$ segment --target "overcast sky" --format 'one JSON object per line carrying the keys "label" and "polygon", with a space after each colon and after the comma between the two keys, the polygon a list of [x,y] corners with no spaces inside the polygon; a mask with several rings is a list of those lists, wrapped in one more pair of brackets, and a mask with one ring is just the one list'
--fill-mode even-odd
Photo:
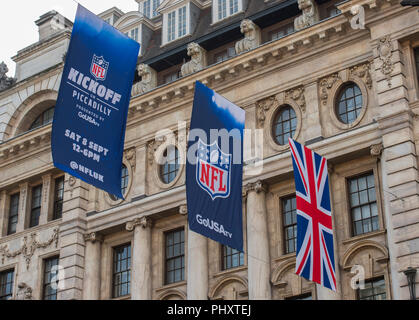
{"label": "overcast sky", "polygon": [[[8,76],[13,77],[15,73],[15,64],[10,58],[16,55],[17,51],[22,49],[38,41],[38,28],[34,22],[43,14],[51,10],[56,10],[70,20],[74,22],[77,7],[77,3],[72,0],[41,0],[37,1],[31,0],[7,0],[1,2],[0,33],[0,62],[3,61],[7,64],[9,69]],[[114,6],[125,12],[138,10],[138,3],[134,0],[78,0],[78,2],[94,13],[98,14]]]}

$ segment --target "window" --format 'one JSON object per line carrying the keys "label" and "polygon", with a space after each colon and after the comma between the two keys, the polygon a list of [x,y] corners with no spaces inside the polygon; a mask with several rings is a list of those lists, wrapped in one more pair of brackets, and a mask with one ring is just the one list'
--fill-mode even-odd
{"label": "window", "polygon": [[111,18],[107,18],[106,20],[105,18],[105,22],[109,24],[111,24]]}
{"label": "window", "polygon": [[184,252],[184,229],[178,230],[166,233],[165,242],[166,255],[165,253],[166,261],[166,279],[165,283],[168,284],[183,281],[184,279],[185,261]]}
{"label": "window", "polygon": [[130,35],[129,37],[134,40],[137,41],[138,41],[138,28],[135,28],[130,31]]}
{"label": "window", "polygon": [[12,195],[10,198],[10,207],[9,214],[8,229],[8,233],[6,234],[10,235],[16,233],[16,229],[18,221],[18,217],[19,205],[20,194],[19,193]]}
{"label": "window", "polygon": [[158,8],[160,4],[160,0],[153,0],[153,17],[157,16],[158,14],[157,8]]}
{"label": "window", "polygon": [[225,270],[238,267],[244,265],[244,253],[241,252],[235,249],[223,245],[222,248],[222,269]]}
{"label": "window", "polygon": [[312,295],[311,293],[307,293],[305,294],[304,294],[296,296],[289,297],[284,300],[312,300]]}
{"label": "window", "polygon": [[[125,197],[128,188],[129,178],[129,172],[127,167],[123,164],[122,166],[121,173],[121,192]],[[117,197],[111,194],[109,194],[110,198],[114,201],[117,201],[118,199]]]}
{"label": "window", "polygon": [[282,200],[282,205],[283,227],[285,248],[285,254],[296,252],[297,223],[296,204],[296,197],[292,196]]}
{"label": "window", "polygon": [[177,148],[173,146],[170,146],[164,151],[163,156],[166,160],[165,161],[160,167],[160,176],[162,181],[166,184],[168,184],[172,182],[176,177],[178,173],[180,165],[179,153]]}
{"label": "window", "polygon": [[143,9],[143,13],[146,17],[150,18],[151,16],[151,0],[146,0],[145,2],[144,0]]}
{"label": "window", "polygon": [[270,33],[270,39],[271,41],[279,39],[285,36],[294,32],[294,26],[293,24],[289,24],[289,25],[284,26],[279,29],[275,30]]}
{"label": "window", "polygon": [[64,176],[56,179],[55,180],[54,202],[53,220],[56,220],[62,218],[63,203],[64,195]]}
{"label": "window", "polygon": [[235,56],[235,48],[233,47],[229,47],[221,52],[214,55],[214,59],[215,63],[217,63],[225,61]]}
{"label": "window", "polygon": [[185,35],[186,33],[186,6],[179,9],[178,8],[179,24],[178,37],[181,37]]}
{"label": "window", "polygon": [[297,119],[296,114],[294,110],[291,106],[286,105],[281,107],[275,118],[273,125],[273,136],[275,141],[280,145],[284,145],[288,144],[288,139],[293,137],[295,133],[297,126]]}
{"label": "window", "polygon": [[164,77],[164,84],[166,84],[174,81],[180,78],[181,76],[180,71],[175,71],[175,72],[168,74]]}
{"label": "window", "polygon": [[0,273],[0,300],[8,300],[12,298],[13,294],[14,271],[13,269],[12,269]]}
{"label": "window", "polygon": [[370,173],[362,176],[349,179],[348,184],[352,220],[353,230],[353,234],[354,236],[363,234],[374,231],[379,229],[378,214],[376,196],[374,174]]}
{"label": "window", "polygon": [[358,299],[361,300],[386,300],[386,288],[385,281],[383,277],[379,278],[366,281],[365,282],[365,288],[363,289],[358,289]]}
{"label": "window", "polygon": [[167,37],[168,41],[172,41],[175,39],[175,35],[176,11],[174,11],[168,14],[168,35]]}
{"label": "window", "polygon": [[238,0],[230,0],[230,15],[234,15],[233,14],[238,12]]}
{"label": "window", "polygon": [[44,270],[43,293],[43,300],[57,300],[58,278],[58,271],[59,257],[58,256],[50,258],[44,260]]}
{"label": "window", "polygon": [[41,208],[42,192],[42,185],[38,185],[40,186],[33,187],[32,190],[31,214],[30,217],[30,227],[33,227],[39,225],[39,220]]}
{"label": "window", "polygon": [[218,19],[220,20],[226,18],[227,14],[227,0],[218,0]]}
{"label": "window", "polygon": [[29,129],[30,130],[32,130],[43,126],[51,122],[52,122],[54,113],[54,107],[51,107],[42,113],[32,124]]}
{"label": "window", "polygon": [[419,85],[419,47],[416,47],[414,50],[415,59],[416,65],[416,70],[418,82]]}
{"label": "window", "polygon": [[337,116],[340,121],[346,124],[350,124],[354,122],[357,118],[361,112],[363,103],[363,99],[361,91],[359,87],[354,83],[350,82],[341,89],[338,97],[336,109]]}
{"label": "window", "polygon": [[327,13],[328,17],[333,17],[340,14],[342,12],[339,9],[334,6],[327,8]]}
{"label": "window", "polygon": [[128,295],[130,294],[131,270],[131,244],[126,244],[121,246],[114,248],[113,271],[113,297],[116,298]]}

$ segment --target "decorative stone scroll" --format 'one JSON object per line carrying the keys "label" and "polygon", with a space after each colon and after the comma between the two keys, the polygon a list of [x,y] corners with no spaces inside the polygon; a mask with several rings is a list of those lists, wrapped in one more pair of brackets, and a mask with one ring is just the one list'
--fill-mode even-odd
{"label": "decorative stone scroll", "polygon": [[337,80],[340,79],[338,73],[336,73],[334,74],[322,79],[320,82],[320,101],[321,99],[323,105],[326,105],[330,92],[331,89]]}
{"label": "decorative stone scroll", "polygon": [[37,234],[32,232],[28,241],[28,236],[24,236],[22,246],[16,251],[10,252],[7,245],[0,247],[0,252],[2,255],[1,263],[4,264],[5,258],[9,259],[14,258],[20,255],[23,255],[26,261],[27,271],[30,265],[31,259],[37,249],[43,249],[49,247],[54,241],[57,248],[58,244],[59,230],[60,229],[56,228],[53,230],[53,234],[48,241],[44,242],[39,242],[37,239]]}
{"label": "decorative stone scroll", "polygon": [[146,228],[150,228],[152,225],[152,221],[150,218],[144,217],[140,217],[142,218],[136,218],[133,220],[126,223],[126,230],[131,232],[132,231],[138,226],[139,226],[145,229]]}
{"label": "decorative stone scroll", "polygon": [[273,96],[270,97],[262,100],[257,103],[257,118],[259,126],[259,127],[263,127],[266,119],[266,112],[270,110],[277,102],[276,98]]}
{"label": "decorative stone scroll", "polygon": [[303,112],[305,112],[306,104],[304,93],[304,88],[305,87],[301,86],[294,89],[288,90],[285,94],[285,98],[291,100],[293,100],[300,108]]}
{"label": "decorative stone scroll", "polygon": [[370,89],[372,88],[372,80],[370,72],[370,68],[371,66],[370,62],[369,62],[356,66],[350,68],[350,74],[359,78],[363,80],[367,87]]}

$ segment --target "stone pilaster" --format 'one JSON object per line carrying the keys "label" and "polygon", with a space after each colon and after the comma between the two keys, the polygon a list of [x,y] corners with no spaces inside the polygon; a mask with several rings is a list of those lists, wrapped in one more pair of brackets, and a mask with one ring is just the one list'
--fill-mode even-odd
{"label": "stone pilaster", "polygon": [[306,102],[305,113],[305,120],[304,124],[306,132],[310,133],[310,137],[305,137],[307,141],[315,141],[321,139],[323,136],[321,121],[320,117],[319,98],[318,85],[316,81],[305,86],[304,90],[305,104]]}
{"label": "stone pilaster", "polygon": [[89,191],[89,185],[67,174],[65,176],[65,188],[63,206],[63,213],[62,222],[60,226],[60,237],[61,241],[60,260],[60,264],[64,269],[64,286],[58,291],[58,300],[78,300],[83,298],[83,286],[85,250],[85,241],[84,237],[86,229],[86,215],[88,207]]}
{"label": "stone pilaster", "polygon": [[100,300],[101,276],[101,245],[103,241],[103,237],[99,234],[95,233],[89,233],[84,236],[86,248],[85,249],[84,277],[83,280],[83,300]]}
{"label": "stone pilaster", "polygon": [[249,299],[254,300],[261,299],[270,300],[272,297],[270,277],[270,263],[269,240],[267,221],[266,197],[267,187],[263,182],[259,181],[245,185],[245,191],[247,195],[247,230],[248,264],[248,273]]}
{"label": "stone pilaster", "polygon": [[406,277],[403,273],[409,266],[417,268],[419,264],[419,223],[418,215],[419,211],[419,183],[418,166],[413,127],[414,116],[410,109],[406,80],[408,73],[405,67],[401,44],[390,36],[386,36],[376,40],[375,57],[375,78],[377,82],[377,94],[379,107],[377,113],[378,122],[383,144],[381,159],[381,171],[383,199],[383,211],[387,230],[390,261],[391,279],[393,299],[409,299],[409,292]]}
{"label": "stone pilaster", "polygon": [[53,188],[52,183],[52,176],[53,175],[49,174],[48,175],[44,175],[42,178],[43,183],[42,184],[42,191],[41,208],[39,224],[41,225],[47,223],[49,218],[50,213],[52,213],[52,203],[54,196],[52,189]]}
{"label": "stone pilaster", "polygon": [[9,216],[8,207],[8,202],[7,200],[8,196],[7,191],[4,190],[0,192],[0,237],[2,237],[7,235],[8,221],[8,214]]}
{"label": "stone pilaster", "polygon": [[188,226],[188,242],[187,277],[187,300],[208,300],[208,248],[207,239],[203,236],[190,230]]}
{"label": "stone pilaster", "polygon": [[132,262],[131,273],[132,271],[131,292],[131,300],[150,300],[152,297],[152,286],[151,279],[152,275],[151,268],[151,233],[152,221],[146,217],[137,218],[131,221],[126,224],[126,230],[134,232]]}
{"label": "stone pilaster", "polygon": [[146,174],[147,170],[145,170],[147,163],[147,146],[143,145],[136,148],[136,155],[135,159],[136,163],[135,164],[136,169],[133,174],[133,182],[132,187],[133,185],[132,197],[134,200],[140,197],[144,197],[146,194]]}
{"label": "stone pilaster", "polygon": [[28,198],[29,190],[29,183],[25,183],[20,185],[19,206],[19,210],[18,221],[16,229],[16,232],[22,232],[25,228],[29,219],[30,218],[26,216],[29,215],[28,208],[29,202]]}

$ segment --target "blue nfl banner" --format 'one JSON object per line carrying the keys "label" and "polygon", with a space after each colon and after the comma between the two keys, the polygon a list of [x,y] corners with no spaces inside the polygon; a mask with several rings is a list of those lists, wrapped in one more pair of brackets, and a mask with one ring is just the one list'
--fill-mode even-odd
{"label": "blue nfl banner", "polygon": [[121,191],[121,172],[127,115],[131,92],[139,51],[139,44],[126,36],[83,7],[79,4],[64,68],[54,115],[51,146],[54,166],[90,184],[123,199]]}
{"label": "blue nfl banner", "polygon": [[240,108],[199,82],[196,82],[192,116],[188,147],[188,159],[186,169],[186,184],[188,215],[189,229],[225,245],[243,252],[242,210],[243,138],[243,132],[245,124],[245,111]]}

